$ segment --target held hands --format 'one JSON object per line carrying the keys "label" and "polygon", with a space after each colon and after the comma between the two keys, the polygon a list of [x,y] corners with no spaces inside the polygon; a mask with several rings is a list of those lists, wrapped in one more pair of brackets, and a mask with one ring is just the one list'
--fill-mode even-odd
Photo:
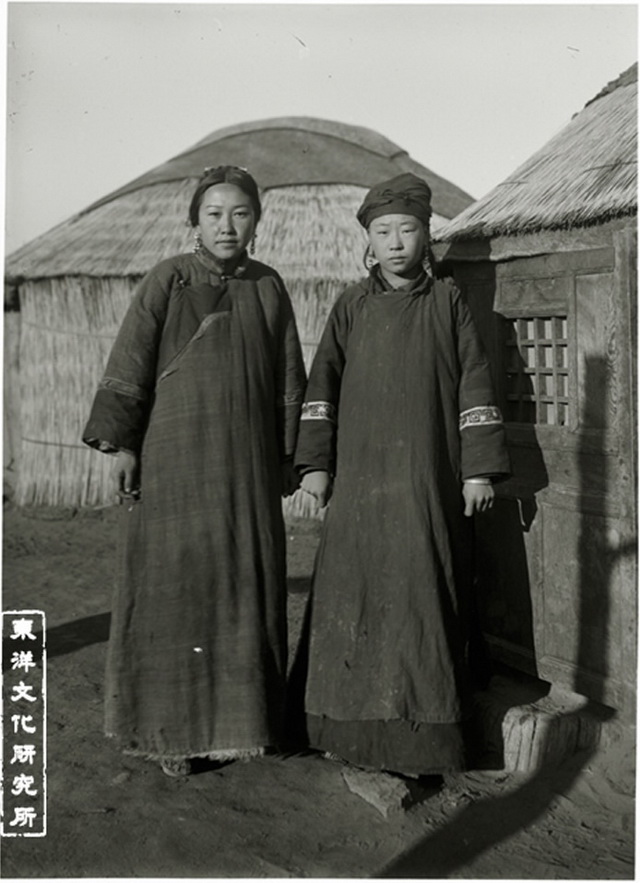
{"label": "held hands", "polygon": [[319,508],[324,508],[328,503],[330,499],[332,491],[332,479],[328,472],[320,470],[307,473],[303,476],[300,487],[306,493],[314,497],[317,503]]}
{"label": "held hands", "polygon": [[[332,491],[332,479],[328,472],[321,470],[306,473],[300,483],[297,474],[290,462],[284,462],[282,466],[282,490],[283,496],[291,495],[299,486],[306,493],[315,498],[319,508],[324,508],[330,500]],[[137,455],[121,450],[117,456],[117,466],[116,470],[118,484],[117,499],[120,504],[126,501],[135,501],[140,498],[139,477],[139,461]],[[483,484],[465,480],[462,491],[465,504],[464,515],[470,517],[475,512],[485,512],[493,506],[495,494],[491,483]]]}
{"label": "held hands", "polygon": [[131,503],[136,502],[140,498],[139,477],[139,459],[135,454],[125,451],[120,451],[117,455],[116,471],[117,477],[117,501],[119,505],[128,501]]}
{"label": "held hands", "polygon": [[493,487],[490,483],[479,483],[472,481],[464,481],[462,492],[465,504],[464,515],[468,517],[472,516],[474,512],[484,512],[490,509],[493,505],[495,494]]}
{"label": "held hands", "polygon": [[298,473],[295,469],[291,460],[286,460],[281,463],[281,493],[283,497],[287,497],[291,495],[297,490],[300,485],[300,479]]}

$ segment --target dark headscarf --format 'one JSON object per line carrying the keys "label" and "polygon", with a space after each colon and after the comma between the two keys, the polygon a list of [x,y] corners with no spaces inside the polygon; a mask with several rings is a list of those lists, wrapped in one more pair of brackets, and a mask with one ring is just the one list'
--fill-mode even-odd
{"label": "dark headscarf", "polygon": [[389,214],[405,214],[417,217],[428,227],[431,214],[431,190],[424,180],[411,173],[404,173],[393,178],[376,185],[368,192],[357,214],[357,219],[364,228],[368,229],[371,221],[378,217]]}
{"label": "dark headscarf", "polygon": [[261,206],[257,184],[247,170],[236,166],[227,165],[213,168],[207,168],[199,181],[191,201],[189,211],[189,220],[192,226],[196,227],[199,222],[199,209],[205,192],[212,186],[222,183],[232,184],[240,188],[250,199],[254,210],[256,224],[259,220],[261,215]]}

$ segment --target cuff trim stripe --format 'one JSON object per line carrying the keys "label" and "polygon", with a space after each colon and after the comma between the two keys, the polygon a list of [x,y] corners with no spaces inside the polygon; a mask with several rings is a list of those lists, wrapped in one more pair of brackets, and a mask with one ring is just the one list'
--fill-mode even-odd
{"label": "cuff trim stripe", "polygon": [[482,406],[468,409],[460,413],[459,418],[459,429],[462,430],[470,427],[490,425],[498,425],[503,423],[502,416],[499,408],[492,406]]}
{"label": "cuff trim stripe", "polygon": [[302,407],[301,420],[326,420],[332,423],[336,424],[336,410],[333,404],[323,401],[317,401],[304,403]]}

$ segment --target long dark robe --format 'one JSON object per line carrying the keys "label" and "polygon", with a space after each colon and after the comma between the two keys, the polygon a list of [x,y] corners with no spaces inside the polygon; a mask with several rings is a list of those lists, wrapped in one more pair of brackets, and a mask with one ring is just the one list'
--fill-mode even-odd
{"label": "long dark robe", "polygon": [[376,270],[368,279],[347,290],[334,304],[310,373],[295,460],[301,470],[324,469],[336,476],[312,581],[309,643],[302,645],[296,671],[307,665],[305,706],[310,744],[359,764],[414,774],[429,774],[464,766],[464,742],[461,725],[468,713],[467,653],[472,560],[472,521],[463,515],[462,480],[474,476],[508,474],[509,466],[500,414],[495,405],[488,363],[466,305],[452,283],[421,278],[403,289],[390,290]]}
{"label": "long dark robe", "polygon": [[281,504],[281,463],[293,454],[305,379],[302,357],[290,301],[281,280],[270,267],[245,259],[227,278],[217,263],[205,255],[180,255],[161,263],[141,282],[115,343],[82,438],[101,450],[127,450],[141,454],[141,501],[123,507],[120,552],[106,673],[106,731],[127,751],[157,757],[231,756],[277,744],[282,732],[287,650],[285,576],[285,543]]}

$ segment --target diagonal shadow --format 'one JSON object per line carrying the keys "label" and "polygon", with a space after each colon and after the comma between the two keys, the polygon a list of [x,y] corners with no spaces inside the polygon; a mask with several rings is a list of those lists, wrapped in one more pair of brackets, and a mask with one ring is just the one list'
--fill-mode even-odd
{"label": "diagonal shadow", "polygon": [[52,658],[77,651],[93,644],[106,642],[109,636],[111,613],[105,612],[69,622],[47,629],[46,640],[47,658]]}
{"label": "diagonal shadow", "polygon": [[[105,612],[69,622],[47,629],[46,642],[48,659],[75,652],[93,644],[107,642],[109,637],[111,613]],[[310,583],[310,577],[296,577],[287,579],[287,591],[291,594],[302,594],[308,592]]]}
{"label": "diagonal shadow", "polygon": [[[377,874],[374,878],[415,879],[439,879],[446,878],[478,857],[487,850],[530,826],[546,812],[554,798],[571,786],[595,751],[595,746],[569,759],[558,768],[547,768],[534,776],[514,792],[472,803],[459,812],[452,821],[408,851]],[[509,871],[505,868],[505,877],[511,877]]]}

